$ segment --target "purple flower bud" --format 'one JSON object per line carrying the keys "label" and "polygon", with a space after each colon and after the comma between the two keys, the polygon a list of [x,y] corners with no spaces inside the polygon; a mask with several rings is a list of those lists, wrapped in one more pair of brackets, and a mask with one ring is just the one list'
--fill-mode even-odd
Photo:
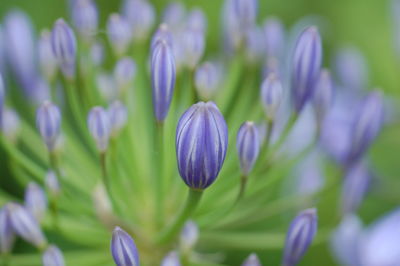
{"label": "purple flower bud", "polygon": [[318,125],[321,125],[328,111],[331,106],[333,97],[333,84],[329,70],[323,69],[321,72],[315,86],[315,90],[312,101]]}
{"label": "purple flower bud", "polygon": [[241,31],[240,27],[235,10],[234,3],[235,0],[226,0],[223,7],[222,25],[223,29],[223,33],[224,47],[227,51],[232,53],[236,49],[238,49],[242,44],[242,40],[245,34]]}
{"label": "purple flower bud", "polygon": [[68,78],[74,77],[76,60],[77,46],[75,35],[73,31],[66,22],[62,19],[58,19],[55,23],[51,35],[51,43],[53,52],[64,75]]}
{"label": "purple flower bud", "polygon": [[210,62],[205,62],[198,67],[195,73],[195,83],[197,92],[201,98],[207,100],[211,99],[214,95],[220,82],[220,69],[214,64]]}
{"label": "purple flower bud", "polygon": [[110,134],[110,124],[109,117],[107,112],[104,108],[100,107],[93,107],[90,112],[88,116],[88,124],[89,130],[92,136],[96,142],[97,148],[99,152],[103,153],[107,150]]}
{"label": "purple flower bud", "polygon": [[131,236],[119,227],[117,225],[113,232],[111,244],[111,252],[115,262],[117,266],[129,266],[127,265],[135,266],[139,266],[139,257],[137,249],[133,239],[132,240]]}
{"label": "purple flower bud", "polygon": [[171,251],[164,257],[161,263],[161,266],[181,266],[180,257],[179,259],[179,254],[175,251]]}
{"label": "purple flower bud", "polygon": [[90,51],[90,57],[94,65],[97,66],[101,65],[104,59],[104,47],[102,43],[100,42],[96,42],[92,44]]}
{"label": "purple flower bud", "polygon": [[31,100],[34,104],[39,105],[48,99],[51,98],[49,85],[47,81],[38,76],[37,78],[36,76],[32,82],[33,84],[32,89]]}
{"label": "purple flower bud", "polygon": [[277,112],[283,100],[283,90],[282,85],[280,81],[275,73],[270,73],[267,77],[262,84],[261,89],[261,98],[264,110],[266,115],[269,120],[274,120]]}
{"label": "purple flower bud", "polygon": [[184,6],[179,2],[175,2],[170,4],[165,8],[162,19],[162,22],[169,26],[174,31],[179,29],[185,22],[184,22],[186,18],[186,11]]}
{"label": "purple flower bud", "polygon": [[180,244],[183,250],[190,250],[194,248],[199,237],[199,229],[197,225],[194,221],[190,220],[188,221],[187,221],[182,230],[180,236]]}
{"label": "purple flower bud", "polygon": [[111,134],[112,136],[116,136],[120,131],[126,124],[127,123],[128,111],[124,104],[119,101],[114,101],[110,106],[108,109],[108,113],[109,117]]}
{"label": "purple flower bud", "polygon": [[317,27],[309,27],[302,32],[297,41],[292,62],[291,85],[295,110],[299,114],[304,106],[313,95],[314,86],[319,73],[322,59],[322,48],[320,36]]}
{"label": "purple flower bud", "polygon": [[179,173],[186,184],[193,189],[204,189],[211,185],[217,177],[225,159],[228,141],[228,129],[225,121],[217,106],[212,102],[200,102],[191,106],[181,117],[178,124],[176,134],[176,151]]}
{"label": "purple flower bud", "polygon": [[3,79],[1,73],[0,74],[0,127],[4,126],[3,125],[3,115],[4,111],[5,93],[5,87]]}
{"label": "purple flower bud", "polygon": [[122,13],[127,20],[131,25],[133,29],[133,38],[137,40],[142,40],[148,37],[150,31],[154,25],[156,17],[154,8],[149,1],[141,0],[125,0],[123,8]]}
{"label": "purple flower bud", "polygon": [[33,182],[30,182],[27,187],[25,191],[25,207],[36,219],[36,220],[40,222],[44,217],[45,213],[47,209],[47,198],[43,189],[37,184]]}
{"label": "purple flower bud", "polygon": [[263,70],[263,74],[262,76],[266,78],[269,74],[273,73],[280,78],[281,76],[282,78],[281,70],[281,66],[279,61],[274,57],[268,57],[265,63],[264,64]]}
{"label": "purple flower bud", "polygon": [[303,256],[307,250],[311,243],[316,233],[317,229],[317,218],[316,209],[308,209],[301,212],[292,222],[289,228],[286,238],[284,254],[283,263],[281,263],[285,266],[293,266],[297,264]]}
{"label": "purple flower bud", "polygon": [[40,38],[38,42],[38,58],[41,71],[41,72],[48,81],[52,81],[54,78],[57,71],[57,60],[53,52],[51,42],[51,35],[49,31],[45,30],[41,32],[41,34]]}
{"label": "purple flower bud", "polygon": [[57,139],[60,133],[61,119],[61,114],[59,108],[54,104],[48,101],[46,101],[38,108],[36,116],[36,124],[39,131],[43,139],[46,144],[49,151],[53,151]]}
{"label": "purple flower bud", "polygon": [[258,257],[255,253],[251,253],[253,254],[250,254],[242,264],[242,266],[260,266],[262,265]]}
{"label": "purple flower bud", "polygon": [[10,141],[14,142],[17,138],[18,134],[20,130],[20,119],[18,115],[14,110],[10,109],[5,109],[2,116],[2,129],[3,133]]}
{"label": "purple flower bud", "polygon": [[181,36],[182,38],[182,44],[184,51],[184,57],[185,63],[190,69],[194,69],[200,60],[204,53],[205,47],[205,37],[203,32],[199,30],[196,30],[187,28],[187,29],[183,31]]}
{"label": "purple flower bud", "polygon": [[48,171],[45,177],[45,185],[47,189],[53,196],[57,196],[59,195],[61,190],[59,181],[56,175],[53,171]]}
{"label": "purple flower bud", "polygon": [[270,18],[265,20],[263,28],[264,29],[265,39],[265,48],[267,56],[270,57],[282,58],[285,46],[285,33],[284,28],[280,20],[276,18]]}
{"label": "purple flower bud", "polygon": [[12,227],[9,210],[8,204],[5,204],[0,210],[0,250],[1,254],[8,253],[10,252],[14,243],[15,239],[15,235]]}
{"label": "purple flower bud", "polygon": [[237,17],[235,18],[237,19],[240,26],[241,31],[245,33],[248,29],[254,25],[256,20],[258,8],[258,5],[257,0],[233,0],[233,5],[234,11]]}
{"label": "purple flower bud", "polygon": [[172,34],[169,29],[169,28],[166,23],[165,25],[163,22],[163,25],[162,23],[154,34],[151,41],[151,51],[153,51],[159,41],[165,41],[171,49],[173,46],[173,38]]}
{"label": "purple flower bud", "polygon": [[264,46],[265,41],[265,37],[262,30],[259,27],[255,26],[249,29],[246,33],[246,37],[245,41],[246,47],[246,55],[247,61],[253,64],[260,62],[263,57],[264,59],[265,48],[265,44]]}
{"label": "purple flower bud", "polygon": [[114,70],[114,77],[117,85],[120,91],[124,91],[125,90],[130,86],[133,81],[136,71],[136,65],[134,61],[129,57],[125,57],[121,59],[117,62],[117,63]]}
{"label": "purple flower bud", "polygon": [[351,128],[351,139],[350,148],[347,157],[347,163],[350,164],[358,160],[369,147],[372,142],[376,137],[381,129],[383,122],[384,110],[382,98],[381,94],[376,91],[370,93],[362,102],[355,111]]}
{"label": "purple flower bud", "polygon": [[121,56],[126,52],[128,48],[131,43],[132,37],[132,31],[131,27],[125,18],[121,17],[119,14],[113,13],[109,17],[107,24],[107,32],[109,41],[116,55]]}
{"label": "purple flower bud", "polygon": [[98,24],[98,11],[96,7],[95,2],[91,0],[75,0],[72,6],[72,20],[75,27],[81,36],[87,40],[90,40],[95,34],[97,30]]}
{"label": "purple flower bud", "polygon": [[188,28],[195,30],[198,30],[205,33],[206,32],[207,24],[207,19],[203,11],[199,8],[195,8],[188,14],[187,18],[187,22],[186,23]]}
{"label": "purple flower bud", "polygon": [[5,40],[4,31],[2,27],[2,25],[0,25],[0,73],[4,73],[5,72],[6,62],[6,56],[5,58],[6,53],[5,48]]}
{"label": "purple flower bud", "polygon": [[175,77],[176,73],[175,62],[172,51],[168,45],[165,41],[159,41],[154,48],[152,52],[151,65],[152,86],[153,94],[152,101],[153,99],[153,107],[155,116],[158,121],[163,121],[166,117],[168,113],[174,89],[175,83]]}
{"label": "purple flower bud", "polygon": [[63,255],[61,251],[58,247],[54,245],[50,245],[44,253],[42,259],[43,266],[64,266],[65,264]]}
{"label": "purple flower bud", "polygon": [[107,101],[107,102],[111,102],[117,98],[119,93],[116,85],[113,76],[106,73],[100,72],[96,78],[96,81],[99,92],[103,99]]}
{"label": "purple flower bud", "polygon": [[16,203],[9,203],[7,206],[9,209],[10,218],[13,229],[17,234],[26,241],[34,245],[39,248],[44,247],[47,242],[40,228],[38,223],[32,214],[24,207]]}
{"label": "purple flower bud", "polygon": [[239,158],[240,165],[243,175],[246,176],[250,173],[258,157],[260,146],[260,142],[256,125],[252,122],[247,121],[243,123],[239,129],[237,136],[236,146]]}

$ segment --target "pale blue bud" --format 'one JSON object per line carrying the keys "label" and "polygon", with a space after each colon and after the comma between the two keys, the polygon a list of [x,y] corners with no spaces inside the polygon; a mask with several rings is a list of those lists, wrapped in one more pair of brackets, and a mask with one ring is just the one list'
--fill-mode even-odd
{"label": "pale blue bud", "polygon": [[96,142],[97,148],[99,152],[104,153],[107,149],[109,141],[110,135],[110,126],[109,117],[107,112],[104,108],[100,107],[93,107],[90,111],[88,117],[88,127],[90,132],[92,136]]}
{"label": "pale blue bud", "polygon": [[31,212],[31,213],[35,218],[38,222],[42,221],[46,212],[48,204],[46,195],[43,189],[37,184],[33,182],[30,182],[27,186],[25,193],[24,204],[26,209]]}
{"label": "pale blue bud", "polygon": [[118,14],[114,13],[109,16],[107,24],[107,33],[109,41],[116,55],[121,56],[126,53],[132,40],[132,31],[131,27],[124,17],[122,17]]}
{"label": "pale blue bud", "polygon": [[36,124],[43,139],[46,144],[49,151],[53,151],[57,139],[60,133],[61,119],[61,114],[59,108],[55,105],[48,101],[46,101],[38,108],[36,116]]}
{"label": "pale blue bud", "polygon": [[46,250],[43,255],[42,260],[43,266],[64,266],[65,264],[64,258],[62,253],[60,249],[56,246],[54,245],[50,245]]}

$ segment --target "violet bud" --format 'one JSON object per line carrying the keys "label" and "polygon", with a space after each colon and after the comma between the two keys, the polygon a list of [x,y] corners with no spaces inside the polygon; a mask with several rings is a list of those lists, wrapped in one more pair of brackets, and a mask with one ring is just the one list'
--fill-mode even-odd
{"label": "violet bud", "polygon": [[13,229],[17,234],[19,236],[28,242],[39,248],[43,248],[47,242],[40,228],[38,223],[32,214],[24,207],[19,204],[15,203],[9,203],[7,206],[9,209],[10,218]]}
{"label": "violet bud", "polygon": [[165,8],[162,18],[162,22],[169,26],[173,31],[177,30],[183,25],[184,25],[186,17],[186,12],[185,8],[182,3],[178,2],[174,2],[170,4]]}
{"label": "violet bud", "polygon": [[39,105],[45,101],[51,98],[50,91],[50,87],[47,81],[42,78],[42,77],[39,76],[34,78],[34,80],[32,80],[32,85],[31,90],[32,88],[31,100],[34,104]]}
{"label": "violet bud", "polygon": [[213,63],[209,62],[205,62],[199,66],[196,70],[195,75],[195,84],[197,92],[202,99],[207,100],[211,99],[215,94],[217,89],[220,82],[220,69]]}
{"label": "violet bud", "polygon": [[184,58],[186,66],[191,69],[194,69],[199,62],[204,53],[205,47],[205,37],[203,32],[199,30],[191,29],[188,28],[183,31],[181,36],[182,40],[182,44],[184,51]]}
{"label": "violet bud", "polygon": [[320,73],[317,81],[315,87],[315,91],[313,96],[312,101],[318,125],[321,125],[328,111],[331,106],[333,98],[333,84],[329,70],[323,69]]}
{"label": "violet bud", "polygon": [[182,249],[182,250],[187,251],[193,249],[199,237],[199,229],[197,225],[194,221],[190,220],[185,223],[185,224],[181,232],[180,237],[180,245]]}
{"label": "violet bud", "polygon": [[98,66],[102,64],[104,59],[104,53],[105,53],[103,44],[100,42],[95,42],[91,45],[90,52],[90,57],[93,64],[93,65]]}
{"label": "violet bud", "polygon": [[322,57],[322,48],[320,36],[317,27],[308,27],[300,35],[295,46],[292,63],[291,83],[291,87],[295,111],[299,114],[305,105],[311,98],[313,94],[316,80],[317,80],[321,65]]}
{"label": "violet bud", "polygon": [[107,32],[109,41],[112,47],[114,52],[117,56],[121,56],[126,53],[131,42],[132,38],[132,31],[131,27],[124,17],[122,17],[118,14],[114,13],[109,16],[107,24]]}
{"label": "violet bud", "polygon": [[2,116],[2,131],[5,136],[12,142],[15,142],[17,138],[20,131],[21,123],[20,119],[18,115],[15,110],[9,109],[5,109]]}
{"label": "violet bud", "polygon": [[62,19],[58,19],[55,23],[51,35],[51,43],[53,52],[63,73],[65,77],[69,78],[73,78],[75,74],[76,64],[77,45],[75,35],[73,31],[67,23]]}
{"label": "violet bud", "polygon": [[96,33],[98,25],[98,11],[94,1],[90,0],[75,0],[72,6],[72,20],[75,27],[79,33],[84,39],[89,40],[93,38]]}
{"label": "violet bud", "polygon": [[111,248],[111,252],[115,262],[117,266],[129,266],[127,265],[135,266],[139,266],[139,257],[137,249],[133,239],[132,240],[131,236],[119,227],[117,226],[114,230],[112,235]]}
{"label": "violet bud", "polygon": [[237,17],[236,18],[238,21],[240,28],[243,33],[247,31],[248,29],[254,25],[256,20],[258,8],[258,1],[256,0],[233,0],[233,4],[234,12]]}
{"label": "violet bud", "polygon": [[151,72],[152,84],[153,98],[152,96],[153,103],[153,107],[155,116],[158,121],[164,121],[168,113],[173,94],[175,83],[176,74],[175,61],[172,52],[166,41],[158,41],[152,52],[151,65]]}
{"label": "violet bud", "polygon": [[251,253],[242,264],[242,266],[260,266],[262,265],[258,257],[255,253]]}
{"label": "violet bud", "polygon": [[275,73],[270,73],[267,77],[262,84],[261,89],[261,98],[263,107],[268,120],[273,121],[280,106],[283,100],[283,90],[282,85],[279,79]]}
{"label": "violet bud", "polygon": [[263,68],[262,72],[263,70],[262,76],[266,78],[269,74],[274,73],[276,76],[281,77],[282,77],[281,71],[282,73],[280,62],[274,57],[268,57],[265,62]]}
{"label": "violet bud", "polygon": [[119,100],[115,101],[109,106],[108,111],[110,126],[111,135],[115,137],[127,123],[128,111],[125,105],[119,101],[117,101]]}
{"label": "violet bud", "polygon": [[118,96],[119,92],[115,83],[116,83],[112,75],[111,75],[107,73],[99,72],[96,78],[96,82],[98,90],[102,98],[108,102],[115,100]]}
{"label": "violet bud", "polygon": [[316,209],[308,209],[301,212],[299,214],[292,222],[290,226],[287,234],[285,243],[284,256],[282,265],[287,266],[294,266],[299,262],[310,245],[316,233],[317,229],[317,218]]}
{"label": "violet bud", "polygon": [[131,24],[133,32],[133,38],[136,40],[143,40],[147,38],[151,29],[154,25],[156,18],[156,16],[154,8],[149,1],[143,0],[125,0],[122,12],[127,21]]}
{"label": "violet bud", "polygon": [[41,71],[42,75],[46,78],[47,81],[51,81],[54,79],[55,75],[57,72],[57,60],[54,54],[52,49],[51,38],[51,34],[48,30],[43,30],[41,33],[40,38],[38,41],[38,56],[39,64]]}
{"label": "violet bud", "polygon": [[225,0],[223,8],[222,24],[223,30],[223,35],[224,47],[228,52],[233,53],[237,49],[241,47],[244,34],[240,29],[240,27],[235,10],[234,3],[235,0]]}
{"label": "violet bud", "polygon": [[6,59],[5,54],[6,56],[5,49],[5,40],[4,31],[2,27],[2,25],[0,25],[0,73],[4,73],[5,71],[6,63]]}
{"label": "violet bud", "polygon": [[163,25],[162,23],[154,34],[151,41],[151,51],[153,51],[159,41],[165,41],[171,49],[174,45],[173,38],[172,34],[167,25],[168,24],[163,23]]}
{"label": "violet bud", "polygon": [[224,118],[216,105],[212,102],[200,102],[191,106],[181,117],[178,123],[176,134],[176,153],[179,172],[183,180],[190,188],[197,189],[204,189],[211,185],[217,177],[225,159],[228,141],[228,130]]}
{"label": "violet bud", "polygon": [[4,126],[2,120],[3,122],[4,111],[5,93],[5,87],[3,79],[1,73],[0,74],[0,127]]}
{"label": "violet bud", "polygon": [[1,254],[9,253],[11,250],[15,241],[15,235],[12,227],[9,210],[8,204],[5,204],[0,210],[0,250]]}
{"label": "violet bud", "polygon": [[104,108],[100,107],[93,107],[90,111],[88,117],[88,127],[90,132],[92,136],[96,142],[97,148],[99,152],[104,153],[107,149],[110,136],[110,124],[109,117],[107,112]]}
{"label": "violet bud", "polygon": [[59,181],[56,175],[53,171],[48,171],[45,177],[45,186],[52,196],[57,196],[59,195],[61,190]]}
{"label": "violet bud", "polygon": [[236,146],[239,158],[240,165],[243,176],[248,176],[252,169],[258,157],[259,152],[260,148],[260,140],[258,134],[258,130],[254,122],[247,121],[242,124],[238,131],[236,143]]}
{"label": "violet bud", "polygon": [[46,212],[48,203],[46,195],[44,191],[39,185],[34,182],[30,182],[27,186],[25,193],[24,204],[26,209],[31,212],[31,213],[35,218],[38,222],[42,221]]}
{"label": "violet bud", "polygon": [[42,138],[46,144],[49,151],[54,151],[56,141],[60,133],[61,119],[61,114],[59,108],[54,104],[49,101],[46,101],[38,108],[36,116],[36,124]]}
{"label": "violet bud", "polygon": [[64,266],[65,264],[64,258],[62,253],[60,249],[56,246],[54,245],[50,245],[46,250],[43,255],[42,260],[43,266]]}
{"label": "violet bud", "polygon": [[264,46],[265,41],[265,37],[262,30],[258,27],[256,26],[252,26],[246,33],[245,45],[246,47],[246,58],[249,63],[254,64],[260,62],[263,57],[264,59],[265,48],[265,44]]}
{"label": "violet bud", "polygon": [[161,266],[181,266],[180,257],[179,259],[179,254],[175,251],[171,251],[164,257],[161,263]]}
{"label": "violet bud", "polygon": [[135,78],[136,69],[136,65],[134,61],[129,57],[124,57],[118,61],[114,69],[114,76],[116,84],[120,91],[121,92],[125,91],[133,82],[134,76]]}
{"label": "violet bud", "polygon": [[207,19],[203,11],[199,8],[194,8],[194,9],[190,11],[187,17],[187,21],[186,23],[188,28],[195,30],[198,30],[205,33],[206,32],[207,24]]}
{"label": "violet bud", "polygon": [[265,47],[266,53],[268,57],[282,58],[285,46],[285,31],[283,26],[280,20],[276,18],[270,18],[265,20],[263,27],[265,36]]}

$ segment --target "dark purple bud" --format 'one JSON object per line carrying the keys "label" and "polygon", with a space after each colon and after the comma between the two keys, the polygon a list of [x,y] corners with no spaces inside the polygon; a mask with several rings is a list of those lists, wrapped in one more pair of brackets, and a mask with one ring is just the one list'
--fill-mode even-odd
{"label": "dark purple bud", "polygon": [[124,57],[118,61],[114,69],[114,75],[115,81],[120,91],[121,92],[122,92],[129,88],[129,87],[133,82],[134,77],[136,72],[136,65],[134,61],[129,57]]}
{"label": "dark purple bud", "polygon": [[20,131],[20,123],[21,125],[20,119],[18,115],[14,110],[10,109],[5,109],[2,116],[2,131],[3,133],[10,141],[15,142],[17,138]]}
{"label": "dark purple bud", "polygon": [[96,143],[99,152],[104,153],[107,149],[110,136],[110,126],[109,117],[107,112],[104,108],[100,107],[93,107],[90,112],[88,116],[88,124],[89,130]]}
{"label": "dark purple bud", "polygon": [[137,249],[133,239],[132,240],[131,236],[119,227],[117,225],[113,232],[111,244],[111,251],[114,261],[117,266],[139,266],[139,257]]}
{"label": "dark purple bud", "polygon": [[56,175],[53,171],[48,171],[45,177],[45,185],[47,190],[54,196],[58,196],[59,195],[61,190],[59,181]]}
{"label": "dark purple bud", "polygon": [[33,182],[30,182],[27,187],[25,191],[25,199],[24,197],[25,204],[24,204],[26,209],[31,212],[31,213],[36,219],[36,220],[40,222],[43,219],[47,209],[47,198],[45,193],[43,189],[37,184]]}
{"label": "dark purple bud", "polygon": [[199,30],[196,30],[187,28],[187,29],[183,31],[181,36],[182,40],[182,44],[184,51],[184,59],[186,66],[190,68],[190,69],[194,69],[199,62],[204,53],[205,47],[205,37],[203,32]]}
{"label": "dark purple bud", "polygon": [[217,177],[225,159],[228,141],[228,129],[225,121],[217,106],[212,102],[200,102],[191,106],[181,117],[178,124],[176,134],[176,152],[179,172],[183,180],[190,188],[197,189],[204,189],[211,185]]}
{"label": "dark purple bud", "polygon": [[175,251],[171,251],[164,257],[161,263],[161,266],[181,266],[180,257],[179,259],[179,254]]}
{"label": "dark purple bud", "polygon": [[41,34],[40,38],[38,42],[38,56],[39,64],[41,71],[43,75],[48,81],[52,81],[54,78],[57,71],[57,60],[53,52],[52,48],[51,39],[51,35],[49,31],[45,30],[41,32]]}
{"label": "dark purple bud", "polygon": [[187,251],[193,249],[199,237],[199,229],[197,225],[194,221],[190,220],[188,221],[187,221],[182,230],[180,236],[180,245],[182,250]]}
{"label": "dark purple bud", "polygon": [[213,63],[209,62],[205,62],[199,66],[196,70],[195,75],[195,84],[197,92],[202,99],[207,100],[211,99],[215,94],[217,90],[220,83],[221,75],[221,70]]}
{"label": "dark purple bud", "polygon": [[126,19],[131,25],[133,30],[133,38],[137,40],[143,40],[148,37],[150,31],[154,25],[156,18],[156,16],[154,8],[149,1],[141,0],[125,0],[123,8],[122,13]]}
{"label": "dark purple bud", "polygon": [[253,254],[250,254],[242,264],[242,266],[260,266],[262,265],[258,257],[255,253],[251,253]]}
{"label": "dark purple bud", "polygon": [[0,210],[0,250],[1,254],[8,253],[10,252],[12,248],[15,241],[15,235],[12,227],[9,210],[8,204],[5,204]]}
{"label": "dark purple bud", "polygon": [[316,233],[317,229],[317,216],[316,209],[308,209],[301,212],[292,222],[290,226],[287,234],[285,243],[284,256],[283,260],[282,265],[287,266],[293,266],[297,264],[301,259],[309,247]]}
{"label": "dark purple bud", "polygon": [[261,89],[261,98],[264,110],[267,117],[271,121],[275,119],[278,110],[283,100],[283,90],[282,85],[280,81],[275,73],[270,73],[267,77],[262,84]]}
{"label": "dark purple bud", "polygon": [[76,56],[77,50],[77,45],[75,35],[73,31],[66,22],[62,19],[58,19],[55,23],[51,35],[51,43],[53,52],[56,58],[63,73],[66,77],[70,78],[74,77],[75,73]]}
{"label": "dark purple bud", "polygon": [[207,19],[203,11],[199,8],[195,8],[191,11],[190,11],[187,17],[187,21],[186,23],[188,28],[201,31],[205,33],[206,32],[207,24]]}
{"label": "dark purple bud", "polygon": [[252,169],[258,157],[260,146],[260,140],[258,134],[258,130],[254,122],[248,122],[243,123],[239,129],[237,136],[236,145],[237,150],[241,169],[244,176],[248,176]]}
{"label": "dark purple bud", "polygon": [[350,164],[358,160],[369,147],[380,131],[383,124],[384,110],[382,97],[379,91],[374,91],[369,94],[360,104],[355,111],[351,127],[351,135],[350,148],[347,157],[347,164]]}
{"label": "dark purple bud", "polygon": [[177,30],[184,25],[186,17],[186,12],[185,8],[182,3],[178,2],[175,2],[170,4],[165,8],[162,19],[162,22],[169,26],[173,31]]}
{"label": "dark purple bud", "polygon": [[333,98],[333,82],[331,78],[330,72],[324,68],[320,73],[317,81],[315,87],[315,91],[313,97],[312,102],[316,116],[317,122],[320,126],[328,111],[331,106]]}
{"label": "dark purple bud", "polygon": [[168,113],[173,94],[175,83],[176,74],[175,61],[173,56],[172,51],[168,45],[165,41],[158,41],[152,52],[151,65],[152,88],[153,94],[152,101],[153,99],[153,107],[155,116],[158,121],[164,121]]}
{"label": "dark purple bud", "polygon": [[43,255],[42,260],[43,266],[64,266],[65,264],[64,258],[62,253],[60,249],[56,246],[54,245],[50,245],[46,250]]}
{"label": "dark purple bud", "polygon": [[283,26],[280,20],[276,18],[270,18],[265,20],[263,28],[264,29],[265,39],[265,48],[267,56],[270,57],[282,58],[283,53],[285,49],[285,31]]}
{"label": "dark purple bud", "polygon": [[132,29],[130,25],[124,17],[122,17],[118,14],[115,13],[110,15],[107,24],[107,32],[109,41],[116,55],[121,56],[126,53],[128,48],[131,43],[132,37]]}
{"label": "dark purple bud", "polygon": [[316,81],[320,70],[322,58],[322,48],[320,36],[317,27],[308,27],[300,35],[297,41],[294,52],[292,63],[291,83],[291,87],[295,111],[299,114],[304,106],[312,97]]}
{"label": "dark purple bud", "polygon": [[151,51],[153,51],[159,41],[165,41],[168,45],[171,49],[172,48],[174,44],[173,42],[173,38],[172,34],[169,29],[169,28],[166,23],[165,25],[163,22],[163,25],[162,23],[154,34],[151,41]]}
{"label": "dark purple bud", "polygon": [[127,122],[128,115],[128,111],[125,105],[119,101],[114,101],[110,106],[108,109],[108,113],[109,117],[111,134],[112,136],[116,136],[126,124]]}
{"label": "dark purple bud", "polygon": [[90,0],[75,0],[72,6],[72,20],[75,27],[81,36],[87,40],[92,39],[96,33],[98,25],[98,11],[94,1]]}
{"label": "dark purple bud", "polygon": [[61,114],[59,108],[54,104],[48,101],[46,101],[38,108],[36,116],[36,124],[39,131],[43,139],[46,144],[49,151],[54,151],[56,141],[59,136],[60,132],[61,120]]}

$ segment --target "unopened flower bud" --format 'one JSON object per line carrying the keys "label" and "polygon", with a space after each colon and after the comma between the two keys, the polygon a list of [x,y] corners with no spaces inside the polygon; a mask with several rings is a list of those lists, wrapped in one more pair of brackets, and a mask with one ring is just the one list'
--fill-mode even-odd
{"label": "unopened flower bud", "polygon": [[270,73],[267,77],[262,84],[261,89],[261,98],[264,110],[266,115],[269,120],[274,120],[277,112],[283,100],[283,90],[282,85],[279,79],[275,73]]}
{"label": "unopened flower bud", "polygon": [[56,246],[54,245],[50,245],[46,250],[43,255],[42,260],[43,266],[64,266],[65,264],[64,258],[62,253],[60,249]]}
{"label": "unopened flower bud", "polygon": [[131,42],[132,38],[132,32],[131,27],[124,17],[122,17],[118,14],[115,13],[110,15],[107,24],[107,30],[108,38],[114,51],[115,55],[121,56],[125,54]]}
{"label": "unopened flower bud", "polygon": [[312,101],[318,125],[321,125],[328,111],[331,106],[333,97],[333,84],[329,70],[322,70],[316,83],[315,91],[313,97]]}
{"label": "unopened flower bud", "polygon": [[159,41],[165,41],[170,48],[173,49],[173,37],[171,32],[167,24],[162,23],[154,34],[151,41],[151,51],[153,51]]}
{"label": "unopened flower bud", "polygon": [[75,27],[81,36],[87,40],[92,39],[95,34],[97,30],[98,24],[98,11],[96,7],[95,2],[91,0],[75,0],[72,6],[72,17],[73,23]]}
{"label": "unopened flower bud", "polygon": [[136,40],[143,40],[148,37],[149,33],[153,26],[155,22],[156,16],[154,8],[149,1],[143,0],[125,0],[124,5],[122,11],[124,16],[131,25],[133,32],[133,38]]}
{"label": "unopened flower bud", "polygon": [[205,38],[204,33],[203,31],[187,28],[187,29],[183,31],[181,38],[182,38],[182,43],[184,51],[185,57],[184,56],[185,63],[190,69],[194,69],[200,60],[204,53],[205,47]]}
{"label": "unopened flower bud", "polygon": [[129,57],[125,57],[121,59],[117,62],[117,63],[114,70],[114,76],[116,84],[121,92],[125,91],[132,83],[136,72],[136,65],[134,61]]}
{"label": "unopened flower bud", "polygon": [[248,176],[252,169],[258,157],[260,146],[260,142],[256,125],[252,122],[244,122],[241,126],[238,132],[237,137],[236,146],[239,158],[240,165],[243,175]]}
{"label": "unopened flower bud", "polygon": [[255,253],[251,253],[253,254],[250,254],[246,260],[242,263],[242,266],[261,266],[261,263],[258,257]]}
{"label": "unopened flower bud", "polygon": [[207,24],[207,20],[205,15],[203,11],[199,8],[193,8],[195,9],[191,10],[187,16],[187,27],[194,30],[198,30],[203,32],[205,33],[206,32]]}
{"label": "unopened flower bud", "polygon": [[281,21],[276,18],[270,18],[265,20],[263,27],[265,36],[265,47],[266,53],[268,57],[282,58],[285,46],[285,34],[283,26],[281,22]]}
{"label": "unopened flower bud", "polygon": [[110,126],[109,117],[107,112],[104,108],[100,107],[95,107],[91,109],[91,110],[88,116],[88,124],[89,130],[92,136],[96,142],[97,148],[99,152],[103,153],[107,150],[110,134]]}
{"label": "unopened flower bud", "polygon": [[217,89],[220,82],[220,71],[216,65],[210,62],[205,62],[199,66],[196,70],[195,75],[195,83],[197,92],[202,99],[207,100],[211,99],[214,95]]}
{"label": "unopened flower bud", "polygon": [[59,195],[61,190],[59,181],[56,175],[53,171],[48,171],[45,177],[45,184],[46,188],[53,196],[57,196]]}
{"label": "unopened flower bud", "polygon": [[134,266],[139,266],[139,257],[137,249],[133,239],[132,240],[131,236],[119,227],[117,225],[113,232],[111,244],[111,252],[115,262],[117,266],[125,266],[129,265]]}
{"label": "unopened flower bud", "polygon": [[175,251],[171,251],[164,257],[161,263],[161,266],[181,266],[180,257],[179,259],[179,254]]}
{"label": "unopened flower bud", "polygon": [[55,75],[57,72],[57,60],[54,54],[52,49],[51,38],[51,34],[49,31],[45,30],[41,33],[38,43],[38,56],[39,64],[41,71],[42,75],[43,74],[47,81],[51,81],[54,79]]}
{"label": "unopened flower bud", "polygon": [[185,8],[182,3],[178,2],[174,2],[170,4],[165,8],[162,18],[162,22],[164,23],[173,30],[175,31],[179,29],[179,27],[181,27],[184,22],[186,18],[186,12]]}
{"label": "unopened flower bud", "polygon": [[20,119],[18,115],[14,110],[10,109],[5,109],[3,113],[2,120],[2,129],[3,133],[10,141],[15,142],[17,138],[20,131]]}
{"label": "unopened flower bud", "polygon": [[10,252],[15,241],[15,235],[14,231],[12,227],[9,210],[7,203],[6,205],[1,208],[0,211],[0,250],[1,254],[8,253]]}
{"label": "unopened flower bud", "polygon": [[43,189],[37,184],[33,182],[30,182],[27,186],[26,190],[25,191],[25,199],[24,197],[25,204],[24,204],[26,209],[31,212],[31,213],[36,219],[36,220],[40,222],[44,217],[48,205],[47,198]]}
{"label": "unopened flower bud", "polygon": [[180,237],[180,245],[183,250],[190,250],[194,248],[199,237],[199,229],[197,225],[194,221],[190,220],[185,223],[185,224],[181,232]]}
{"label": "unopened flower bud", "polygon": [[119,101],[114,101],[110,106],[108,109],[108,113],[109,117],[111,134],[112,136],[116,136],[126,124],[127,122],[128,115],[128,111],[124,104]]}
{"label": "unopened flower bud", "polygon": [[54,151],[56,141],[60,133],[61,119],[61,114],[59,108],[55,105],[48,101],[46,101],[38,108],[36,116],[36,124],[39,131],[43,139],[46,144],[49,151]]}

